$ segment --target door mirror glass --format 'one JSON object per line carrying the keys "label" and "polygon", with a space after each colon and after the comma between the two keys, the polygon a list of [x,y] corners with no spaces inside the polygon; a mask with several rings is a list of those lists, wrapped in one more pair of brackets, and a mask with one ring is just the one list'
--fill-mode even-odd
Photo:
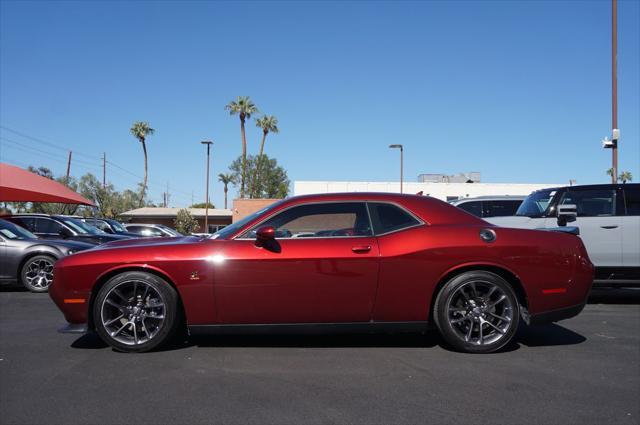
{"label": "door mirror glass", "polygon": [[557,206],[557,222],[558,226],[566,226],[567,223],[575,221],[577,216],[577,208],[575,204],[563,204]]}

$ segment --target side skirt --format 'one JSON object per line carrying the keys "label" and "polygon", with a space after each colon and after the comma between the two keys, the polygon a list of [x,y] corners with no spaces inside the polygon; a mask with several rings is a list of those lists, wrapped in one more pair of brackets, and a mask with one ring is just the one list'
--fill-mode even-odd
{"label": "side skirt", "polygon": [[417,322],[361,322],[339,323],[315,323],[271,324],[231,324],[209,325],[193,325],[187,326],[191,335],[216,334],[324,334],[347,333],[381,333],[424,332],[428,330],[428,323],[425,321]]}

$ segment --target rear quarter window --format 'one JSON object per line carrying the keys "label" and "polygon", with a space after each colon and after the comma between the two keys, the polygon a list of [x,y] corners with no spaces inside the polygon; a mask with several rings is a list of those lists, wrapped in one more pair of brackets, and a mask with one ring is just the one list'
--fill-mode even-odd
{"label": "rear quarter window", "polygon": [[395,205],[383,203],[368,203],[370,213],[375,233],[378,235],[400,230],[418,225],[421,223],[419,221],[405,210]]}

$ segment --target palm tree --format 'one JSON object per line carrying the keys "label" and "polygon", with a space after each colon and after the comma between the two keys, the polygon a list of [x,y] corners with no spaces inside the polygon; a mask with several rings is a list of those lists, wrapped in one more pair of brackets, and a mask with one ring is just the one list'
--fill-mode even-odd
{"label": "palm tree", "polygon": [[218,180],[223,183],[224,187],[224,208],[227,209],[227,201],[228,185],[229,183],[233,183],[233,177],[230,173],[225,174],[221,172],[218,176]]}
{"label": "palm tree", "polygon": [[241,198],[244,198],[246,171],[246,153],[247,149],[245,131],[245,121],[251,118],[251,115],[258,113],[258,109],[248,96],[239,96],[236,100],[231,102],[224,108],[229,111],[231,115],[239,115],[241,126],[242,148],[242,166],[241,181],[240,194]]}
{"label": "palm tree", "polygon": [[631,173],[629,171],[625,171],[621,173],[618,178],[622,183],[626,183],[627,181],[631,182],[633,178]]}
{"label": "palm tree", "polygon": [[275,134],[279,133],[279,128],[277,127],[278,121],[276,117],[272,115],[270,116],[265,115],[260,118],[256,120],[256,126],[262,129],[263,133],[259,154],[257,160],[256,169],[254,179],[253,189],[255,190],[258,185],[263,157],[264,147],[267,135],[270,133],[274,133]]}
{"label": "palm tree", "polygon": [[142,145],[144,156],[144,178],[141,195],[140,202],[140,206],[142,206],[144,201],[145,193],[147,186],[148,171],[146,143],[146,136],[155,134],[155,129],[151,128],[148,122],[135,121],[130,130],[131,134],[138,139],[138,140]]}

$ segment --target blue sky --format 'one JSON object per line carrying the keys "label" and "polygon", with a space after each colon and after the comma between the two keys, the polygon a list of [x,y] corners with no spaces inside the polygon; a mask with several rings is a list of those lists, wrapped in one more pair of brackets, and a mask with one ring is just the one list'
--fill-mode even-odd
{"label": "blue sky", "polygon": [[[100,157],[105,150],[108,159],[133,174],[142,175],[143,159],[140,145],[128,134],[132,121],[148,120],[157,131],[148,142],[151,196],[158,202],[168,181],[175,207],[204,198],[204,149],[199,140],[214,139],[212,170],[216,176],[240,153],[239,122],[224,111],[224,105],[239,95],[249,95],[263,112],[279,117],[281,133],[268,138],[266,150],[286,168],[291,180],[329,180],[392,181],[397,179],[397,152],[386,147],[393,142],[405,144],[405,177],[414,181],[419,173],[481,171],[484,182],[606,182],[611,153],[602,149],[599,141],[610,132],[610,1],[452,2],[159,2],[1,1],[0,6],[0,125],[78,152],[71,174],[100,173]],[[640,1],[619,1],[619,111],[621,169],[630,171],[640,181]],[[63,175],[66,152],[1,129],[0,160],[23,165],[44,165]],[[110,166],[107,177],[120,189],[136,185],[137,177]],[[249,152],[257,152],[261,133],[251,121],[248,127]],[[211,196],[218,207],[222,204],[222,187],[215,181]]]}

